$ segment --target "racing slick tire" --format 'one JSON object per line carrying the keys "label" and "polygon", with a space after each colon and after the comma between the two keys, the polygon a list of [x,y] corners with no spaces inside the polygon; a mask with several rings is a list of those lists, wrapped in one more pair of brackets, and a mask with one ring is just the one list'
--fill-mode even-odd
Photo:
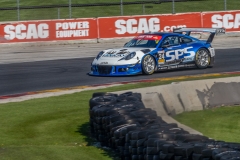
{"label": "racing slick tire", "polygon": [[153,74],[155,70],[156,64],[154,57],[150,56],[152,55],[147,55],[143,58],[142,63],[142,68],[143,74],[149,75]]}
{"label": "racing slick tire", "polygon": [[209,66],[211,58],[208,50],[204,48],[200,48],[197,52],[195,56],[195,63],[198,68],[203,69],[207,68]]}

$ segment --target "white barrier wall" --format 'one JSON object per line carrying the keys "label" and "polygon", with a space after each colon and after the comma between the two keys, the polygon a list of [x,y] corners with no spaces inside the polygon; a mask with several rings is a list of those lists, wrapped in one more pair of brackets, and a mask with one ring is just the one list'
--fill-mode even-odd
{"label": "white barrier wall", "polygon": [[[144,104],[146,108],[151,108],[157,111],[158,115],[162,117],[166,122],[171,123],[178,123],[178,125],[191,133],[200,134],[200,133],[188,127],[181,124],[174,120],[171,116],[184,112],[191,111],[201,110],[220,106],[235,105],[240,105],[240,77],[229,77],[231,78],[208,79],[204,80],[200,80],[180,82],[175,82],[170,84],[138,89],[130,90],[129,91],[140,93],[142,94],[142,99]],[[123,93],[127,91],[116,92],[119,93]]]}

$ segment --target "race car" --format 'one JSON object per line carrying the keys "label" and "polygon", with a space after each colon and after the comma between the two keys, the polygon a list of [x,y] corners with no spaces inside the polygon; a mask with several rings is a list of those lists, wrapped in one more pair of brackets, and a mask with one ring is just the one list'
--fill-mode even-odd
{"label": "race car", "polygon": [[[173,69],[186,68],[192,68],[194,67],[202,69],[213,66],[215,57],[215,51],[211,44],[215,35],[225,33],[225,28],[177,28],[172,32],[159,32],[147,33],[141,34],[135,37],[124,45],[123,48],[113,49],[107,49],[100,52],[93,61],[91,65],[91,70],[88,75],[103,76],[121,76],[141,74],[151,75],[156,71],[161,71]],[[206,40],[200,40],[189,35],[194,32],[194,33],[201,32],[207,32],[209,33]]]}

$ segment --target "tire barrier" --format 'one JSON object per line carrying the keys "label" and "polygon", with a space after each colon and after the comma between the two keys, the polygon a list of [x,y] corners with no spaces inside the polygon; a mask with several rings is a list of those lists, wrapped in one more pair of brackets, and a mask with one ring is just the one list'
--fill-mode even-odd
{"label": "tire barrier", "polygon": [[117,95],[118,94],[98,92],[93,94],[89,102],[90,109],[89,109],[91,133],[94,138],[101,143],[101,146],[105,146],[113,149],[120,158],[124,160],[231,160],[240,160],[240,143],[232,143],[221,141],[217,141],[201,135],[196,134],[192,134],[178,127],[178,125],[174,123],[167,123],[160,118],[155,111],[145,107],[141,100],[141,93],[136,93],[128,92]]}

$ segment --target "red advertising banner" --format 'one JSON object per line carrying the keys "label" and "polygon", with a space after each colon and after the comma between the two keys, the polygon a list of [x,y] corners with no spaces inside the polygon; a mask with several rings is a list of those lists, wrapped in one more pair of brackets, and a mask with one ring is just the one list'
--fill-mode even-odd
{"label": "red advertising banner", "polygon": [[87,18],[89,19],[73,19],[59,20],[37,21],[29,21],[12,23],[4,24],[0,24],[0,35],[1,39],[5,39],[8,41],[1,41],[0,43],[19,42],[23,42],[44,41],[48,41],[69,40],[92,39],[96,39],[98,34],[97,31],[97,20],[92,18]]}
{"label": "red advertising banner", "polygon": [[240,10],[236,11],[212,12],[199,12],[176,14],[132,16],[107,17],[95,18],[65,19],[59,20],[24,21],[22,22],[15,22],[3,24],[0,23],[0,43],[23,42],[51,41],[68,40],[79,40],[92,39],[103,38],[126,37],[130,37],[135,36],[141,33],[152,32],[158,32],[156,31],[165,32],[171,32],[174,28],[185,27],[191,27],[220,28],[224,27],[228,31],[240,31]]}
{"label": "red advertising banner", "polygon": [[169,32],[178,27],[201,27],[201,14],[200,12],[198,13],[191,13],[177,14],[171,15],[173,14],[161,15],[139,16],[132,16],[110,17],[106,17],[98,18],[99,38],[104,38],[123,37],[127,37],[134,36],[140,33],[152,32],[163,31]]}
{"label": "red advertising banner", "polygon": [[203,27],[214,28],[225,28],[227,32],[236,31],[240,31],[240,10],[236,11],[214,12],[203,12],[202,15],[202,19]]}

